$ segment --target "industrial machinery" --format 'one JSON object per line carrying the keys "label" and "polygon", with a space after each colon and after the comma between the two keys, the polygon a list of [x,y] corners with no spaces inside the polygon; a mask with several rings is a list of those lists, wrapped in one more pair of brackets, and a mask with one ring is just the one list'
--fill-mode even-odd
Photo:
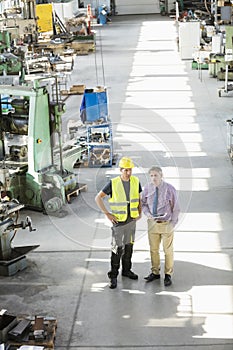
{"label": "industrial machinery", "polygon": [[11,44],[11,39],[9,31],[5,30],[1,30],[3,31],[0,31],[0,46],[1,52],[3,52],[8,49],[10,48]]}
{"label": "industrial machinery", "polygon": [[17,49],[18,56],[12,53],[17,50],[16,49],[16,48],[11,46],[11,36],[8,30],[0,30],[0,52],[1,50],[0,57],[0,75],[6,75],[19,74],[20,71],[21,73],[22,65],[22,54],[21,50]]}
{"label": "industrial machinery", "polygon": [[[67,214],[63,207],[66,203],[66,195],[77,188],[76,175],[64,167],[63,152],[61,122],[61,117],[65,110],[65,105],[56,98],[56,101],[51,101],[47,88],[38,83],[38,81],[34,81],[32,86],[0,86],[0,96],[4,97],[1,103],[0,120],[0,170],[2,174],[2,182],[6,192],[10,198],[15,198],[27,208],[42,211],[48,214],[62,217]],[[75,147],[69,147],[69,153],[66,149],[66,163],[68,158],[71,162],[75,163],[80,156],[81,148]],[[8,103],[12,108],[5,108]],[[54,150],[56,150],[56,156],[54,156]]]}
{"label": "industrial machinery", "polygon": [[20,71],[21,73],[22,67],[22,63],[19,57],[18,57],[11,53],[4,53],[0,54],[0,75],[6,74],[4,75],[10,75],[19,74]]}
{"label": "industrial machinery", "polygon": [[[15,236],[18,229],[24,229],[28,227],[30,232],[36,230],[33,229],[30,217],[26,217],[26,220],[18,223],[19,214],[19,210],[23,208],[24,206],[14,199],[8,200],[6,193],[2,185],[1,187],[0,214],[0,275],[6,276],[15,274],[17,272],[23,269],[27,266],[25,254],[32,250],[37,248],[39,245],[31,246],[13,247],[13,240]],[[4,169],[0,169],[1,186],[4,176]]]}
{"label": "industrial machinery", "polygon": [[36,5],[34,0],[23,1],[19,0],[14,2],[6,1],[1,2],[1,11],[2,15],[0,18],[0,30],[6,30],[10,33],[11,39],[16,42],[23,39],[23,43],[31,44],[37,41],[38,32],[37,29],[37,21],[35,7]]}

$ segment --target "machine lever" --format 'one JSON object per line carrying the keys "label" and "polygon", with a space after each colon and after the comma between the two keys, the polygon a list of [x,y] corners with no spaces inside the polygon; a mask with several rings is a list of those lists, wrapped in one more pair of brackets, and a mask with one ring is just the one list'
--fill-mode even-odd
{"label": "machine lever", "polygon": [[21,221],[21,222],[17,224],[13,224],[9,226],[8,225],[8,229],[14,230],[16,229],[23,228],[21,229],[26,229],[28,227],[30,232],[35,231],[36,231],[36,229],[32,227],[32,222],[30,217],[28,216],[27,216],[25,221]]}
{"label": "machine lever", "polygon": [[37,229],[32,227],[32,222],[30,217],[28,215],[26,218],[26,226],[30,227],[29,228],[29,231],[32,232],[33,231],[37,231],[35,230]]}
{"label": "machine lever", "polygon": [[32,222],[30,217],[28,216],[27,216],[25,221],[21,221],[21,223],[19,224],[22,229],[26,229],[26,227],[28,227],[30,232],[37,230],[34,228],[32,228]]}

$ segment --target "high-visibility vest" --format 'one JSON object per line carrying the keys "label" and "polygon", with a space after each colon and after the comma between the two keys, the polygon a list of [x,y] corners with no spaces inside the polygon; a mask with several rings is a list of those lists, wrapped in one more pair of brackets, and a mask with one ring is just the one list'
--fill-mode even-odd
{"label": "high-visibility vest", "polygon": [[121,179],[120,176],[115,178],[111,179],[112,185],[112,196],[113,197],[109,198],[109,202],[112,214],[116,217],[118,221],[123,222],[127,220],[127,212],[128,204],[130,204],[130,217],[135,218],[139,217],[138,205],[139,207],[139,180],[137,177],[133,176],[130,177],[130,200],[129,202],[127,201],[125,192],[123,184]]}

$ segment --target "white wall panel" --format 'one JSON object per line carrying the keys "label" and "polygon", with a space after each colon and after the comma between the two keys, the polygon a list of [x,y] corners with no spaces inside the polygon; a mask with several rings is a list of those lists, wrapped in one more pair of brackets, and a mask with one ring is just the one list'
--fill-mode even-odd
{"label": "white wall panel", "polygon": [[73,0],[67,3],[53,3],[53,7],[60,19],[65,23],[65,19],[73,18],[75,13],[77,13],[77,11],[78,9],[76,0]]}
{"label": "white wall panel", "polygon": [[115,0],[116,6],[116,11],[118,15],[135,14],[157,13],[161,13],[160,12],[159,0]]}
{"label": "white wall panel", "polygon": [[194,52],[195,52],[199,49],[200,45],[200,39],[201,35],[200,26],[200,22],[196,21],[190,22],[192,21],[188,22],[179,22],[179,49],[181,57],[181,59],[192,59],[193,57]]}

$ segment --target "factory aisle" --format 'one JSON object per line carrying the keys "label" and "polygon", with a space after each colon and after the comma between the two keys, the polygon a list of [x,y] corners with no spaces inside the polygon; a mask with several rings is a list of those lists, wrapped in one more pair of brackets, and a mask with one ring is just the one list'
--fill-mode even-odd
{"label": "factory aisle", "polygon": [[[139,281],[133,281],[119,275],[117,289],[109,290],[107,275],[110,253],[110,225],[96,207],[94,197],[109,177],[118,174],[117,166],[110,168],[84,168],[76,169],[80,182],[88,184],[88,191],[82,193],[67,206],[68,216],[64,218],[47,217],[39,213],[30,213],[37,231],[31,234],[24,232],[17,234],[16,244],[40,244],[39,248],[28,255],[28,268],[14,276],[0,278],[0,306],[15,314],[44,314],[56,317],[58,324],[55,349],[127,349],[188,350],[192,349],[233,350],[233,304],[232,171],[232,164],[227,153],[226,119],[232,118],[233,93],[219,99],[217,90],[224,83],[211,78],[206,70],[202,72],[202,80],[196,70],[191,70],[191,61],[181,61],[177,46],[177,27],[174,20],[158,15],[114,16],[111,24],[96,28],[97,53],[77,57],[71,83],[84,84],[89,88],[99,85],[106,85],[108,89],[109,109],[113,126],[114,144],[114,153],[120,157],[124,155],[130,156],[136,164],[134,171],[144,187],[147,181],[147,171],[153,164],[163,167],[165,179],[177,188],[182,211],[175,235],[175,269],[172,286],[164,288],[163,279],[146,284],[144,278],[150,271],[150,261],[145,216],[138,222],[132,269],[139,274]],[[71,119],[76,120],[80,101],[75,95],[68,99],[64,123]]]}

